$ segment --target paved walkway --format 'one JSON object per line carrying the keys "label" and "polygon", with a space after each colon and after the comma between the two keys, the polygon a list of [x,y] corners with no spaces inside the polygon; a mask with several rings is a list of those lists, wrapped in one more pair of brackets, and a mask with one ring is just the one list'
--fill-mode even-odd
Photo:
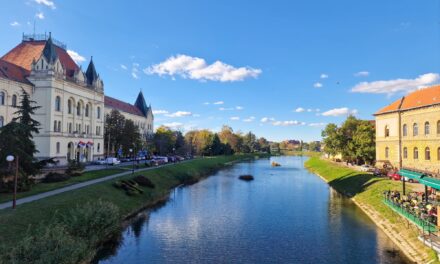
{"label": "paved walkway", "polygon": [[[96,179],[75,184],[64,187],[50,191],[30,196],[18,199],[17,198],[17,205],[31,202],[62,193],[78,189],[95,184],[113,179],[123,176],[131,174],[133,170],[129,170],[129,171],[111,175]],[[135,172],[138,172],[150,170],[173,165],[178,164],[178,163],[172,163],[156,167],[152,167],[141,169],[135,170]],[[0,203],[0,209],[12,208],[12,200],[4,203]],[[181,163],[188,162],[188,161],[179,162]]]}

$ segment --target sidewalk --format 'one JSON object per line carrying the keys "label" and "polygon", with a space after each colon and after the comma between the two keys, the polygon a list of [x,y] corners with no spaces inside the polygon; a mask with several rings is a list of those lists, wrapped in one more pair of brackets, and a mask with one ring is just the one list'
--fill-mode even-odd
{"label": "sidewalk", "polygon": [[[31,202],[62,193],[78,189],[89,186],[95,184],[131,174],[133,170],[129,170],[126,172],[124,172],[107,176],[100,178],[88,181],[75,184],[57,189],[50,191],[34,195],[18,199],[16,204],[18,205]],[[139,172],[146,171],[173,165],[187,162],[192,160],[188,160],[178,163],[173,163],[155,167],[151,167],[142,169],[135,170],[135,172]],[[0,203],[0,210],[12,207],[12,201],[7,201],[9,202]]]}

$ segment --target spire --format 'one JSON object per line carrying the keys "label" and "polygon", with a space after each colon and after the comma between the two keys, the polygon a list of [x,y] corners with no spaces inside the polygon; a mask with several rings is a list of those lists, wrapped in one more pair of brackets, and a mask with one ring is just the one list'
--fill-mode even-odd
{"label": "spire", "polygon": [[143,95],[142,91],[140,91],[136,100],[135,104],[134,105],[145,115],[143,116],[147,116],[148,112],[148,108]]}
{"label": "spire", "polygon": [[87,84],[92,85],[93,85],[93,82],[98,79],[98,75],[95,68],[93,61],[93,57],[92,55],[91,60],[86,71],[87,83]]}
{"label": "spire", "polygon": [[51,33],[49,33],[49,37],[47,41],[43,50],[43,55],[48,61],[50,63],[54,62],[58,57],[56,52],[55,45],[54,45],[51,37]]}

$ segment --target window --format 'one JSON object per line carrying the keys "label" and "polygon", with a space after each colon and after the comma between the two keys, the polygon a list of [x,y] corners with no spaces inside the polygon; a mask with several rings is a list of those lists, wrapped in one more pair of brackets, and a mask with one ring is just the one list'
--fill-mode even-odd
{"label": "window", "polygon": [[14,94],[12,97],[12,104],[10,104],[14,107],[18,106],[17,105],[17,96]]}
{"label": "window", "polygon": [[81,133],[82,132],[81,128],[81,124],[79,124],[78,127],[78,132]]}
{"label": "window", "polygon": [[418,151],[417,146],[415,149],[414,147],[413,155],[414,159],[418,159]]}
{"label": "window", "polygon": [[86,127],[86,134],[89,134],[89,130],[90,126],[88,124]]}
{"label": "window", "polygon": [[99,154],[100,150],[100,143],[98,143],[97,147],[97,151]]}
{"label": "window", "polygon": [[0,116],[0,127],[3,127],[4,125],[4,117],[2,116]]}
{"label": "window", "polygon": [[429,135],[430,133],[430,126],[429,122],[425,122],[424,129],[424,133],[425,135]]}
{"label": "window", "polygon": [[430,155],[430,151],[429,147],[426,147],[425,150],[425,160],[430,160],[431,159]]}
{"label": "window", "polygon": [[100,128],[98,125],[96,128],[96,135],[98,135],[99,137],[100,133]]}
{"label": "window", "polygon": [[89,117],[89,105],[87,104],[85,108],[85,116],[88,117]]}
{"label": "window", "polygon": [[5,103],[5,93],[4,92],[0,92],[0,105],[4,105]]}
{"label": "window", "polygon": [[80,116],[81,114],[81,104],[82,103],[78,102],[77,107],[77,116]]}
{"label": "window", "polygon": [[53,131],[56,132],[57,132],[57,121],[54,121],[54,126]]}
{"label": "window", "polygon": [[61,122],[62,121],[58,121],[58,132],[61,132],[62,131]]}
{"label": "window", "polygon": [[389,137],[390,131],[389,132],[389,127],[387,126],[385,126],[385,137]]}
{"label": "window", "polygon": [[388,158],[389,156],[389,149],[387,146],[385,149],[385,158]]}
{"label": "window", "polygon": [[403,158],[406,159],[407,159],[408,156],[407,147],[404,147],[403,152]]}
{"label": "window", "polygon": [[437,150],[437,160],[440,160],[440,146]]}
{"label": "window", "polygon": [[72,114],[72,102],[69,98],[68,103],[68,114]]}
{"label": "window", "polygon": [[61,99],[58,95],[55,100],[55,111],[61,111]]}
{"label": "window", "polygon": [[99,107],[97,107],[97,119],[100,119],[101,117],[101,108]]}
{"label": "window", "polygon": [[413,126],[413,136],[417,136],[418,134],[418,127],[417,123],[414,123]]}
{"label": "window", "polygon": [[407,136],[407,126],[405,123],[403,126],[403,136]]}
{"label": "window", "polygon": [[72,123],[69,123],[68,126],[68,133],[72,133]]}
{"label": "window", "polygon": [[60,152],[60,142],[57,142],[56,145],[56,153],[59,154]]}
{"label": "window", "polygon": [[437,122],[437,134],[440,135],[440,120],[438,121]]}

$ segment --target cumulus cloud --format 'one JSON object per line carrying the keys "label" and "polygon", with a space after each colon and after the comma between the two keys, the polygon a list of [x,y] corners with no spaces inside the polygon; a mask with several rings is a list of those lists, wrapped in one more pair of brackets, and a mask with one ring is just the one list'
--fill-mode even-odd
{"label": "cumulus cloud", "polygon": [[276,121],[275,120],[274,118],[264,117],[260,120],[260,122],[265,123],[272,121]]}
{"label": "cumulus cloud", "polygon": [[80,54],[72,50],[67,50],[67,52],[74,61],[78,64],[82,63],[82,62],[86,61],[85,57],[81,56]]}
{"label": "cumulus cloud", "polygon": [[319,82],[315,82],[317,83],[313,83],[315,84],[313,85],[315,88],[319,88],[323,87],[323,84]]}
{"label": "cumulus cloud", "polygon": [[295,109],[295,112],[300,113],[305,111],[305,109],[301,107],[297,107],[299,108]]}
{"label": "cumulus cloud", "polygon": [[45,18],[44,14],[42,13],[44,12],[39,12],[38,14],[37,12],[35,16],[39,19],[41,19],[41,20]]}
{"label": "cumulus cloud", "polygon": [[178,111],[173,113],[167,114],[165,114],[165,116],[170,117],[180,117],[191,116],[192,114],[191,112],[185,111]]}
{"label": "cumulus cloud", "polygon": [[16,21],[14,21],[9,24],[14,27],[19,26],[20,26],[20,23]]}
{"label": "cumulus cloud", "polygon": [[366,82],[362,82],[358,84],[351,89],[351,92],[362,93],[387,94],[390,95],[397,93],[406,93],[429,86],[440,81],[440,75],[436,73],[428,73],[419,76],[414,79],[398,79],[382,81]]}
{"label": "cumulus cloud", "polygon": [[183,127],[184,125],[182,123],[176,122],[172,122],[170,123],[164,123],[163,125],[172,129],[179,129]]}
{"label": "cumulus cloud", "polygon": [[328,74],[322,73],[320,76],[321,79],[326,79],[330,76]]}
{"label": "cumulus cloud", "polygon": [[47,0],[35,0],[36,3],[42,5],[44,5],[52,9],[56,9],[56,7],[53,1]]}
{"label": "cumulus cloud", "polygon": [[326,111],[321,114],[323,116],[335,116],[333,117],[342,116],[353,115],[357,114],[358,111],[355,109],[350,109],[346,107],[341,107],[343,108],[337,108]]}
{"label": "cumulus cloud", "polygon": [[365,77],[369,76],[370,73],[367,71],[360,71],[356,73],[353,75],[356,77]]}
{"label": "cumulus cloud", "polygon": [[191,79],[203,81],[213,81],[228,82],[241,81],[247,78],[256,78],[262,73],[262,69],[256,69],[249,67],[241,67],[237,68],[231,65],[219,61],[209,64],[202,58],[185,55],[170,56],[168,59],[158,64],[153,65],[143,70],[147,74],[156,74],[160,76],[168,75],[171,76],[180,76],[186,79]]}
{"label": "cumulus cloud", "polygon": [[216,102],[212,103],[215,105],[220,105],[224,104],[224,101],[218,101]]}
{"label": "cumulus cloud", "polygon": [[255,117],[253,116],[250,117],[242,120],[244,121],[242,122],[253,122],[255,119]]}
{"label": "cumulus cloud", "polygon": [[319,127],[324,126],[327,124],[325,123],[322,122],[318,123],[309,123],[308,126],[315,127]]}
{"label": "cumulus cloud", "polygon": [[166,110],[153,110],[153,114],[156,115],[168,114],[169,112]]}
{"label": "cumulus cloud", "polygon": [[230,117],[230,120],[236,121],[240,120],[240,117],[234,116],[235,117]]}
{"label": "cumulus cloud", "polygon": [[220,107],[219,110],[222,111],[231,111],[235,109],[231,107],[230,108]]}
{"label": "cumulus cloud", "polygon": [[304,122],[300,122],[296,120],[289,120],[287,121],[274,121],[272,124],[272,125],[277,126],[292,126],[305,125],[305,123]]}

